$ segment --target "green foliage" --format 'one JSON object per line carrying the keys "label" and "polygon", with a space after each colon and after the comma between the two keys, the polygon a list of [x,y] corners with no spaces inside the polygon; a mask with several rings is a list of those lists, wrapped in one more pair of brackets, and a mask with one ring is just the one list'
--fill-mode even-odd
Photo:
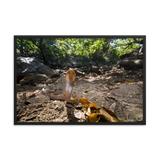
{"label": "green foliage", "polygon": [[139,38],[129,38],[123,39],[109,38],[111,39],[103,38],[40,38],[27,38],[21,39],[23,38],[18,38],[17,41],[17,53],[21,53],[23,55],[31,56],[42,57],[42,54],[39,54],[43,51],[44,56],[49,57],[51,57],[53,61],[61,63],[66,57],[66,55],[71,53],[76,55],[80,55],[90,59],[90,60],[94,61],[97,66],[99,63],[108,62],[116,63],[119,58],[119,56],[130,52],[134,49],[138,48],[143,44],[139,43],[143,40]]}
{"label": "green foliage", "polygon": [[139,48],[139,47],[143,45],[137,42],[139,42],[143,40],[142,38],[136,38],[137,43],[133,43],[135,42],[135,39],[133,38],[127,38],[125,39],[118,39],[118,40],[114,42],[113,47],[115,50],[116,48],[117,55],[120,55],[118,56],[123,55],[129,53],[133,51],[133,49]]}

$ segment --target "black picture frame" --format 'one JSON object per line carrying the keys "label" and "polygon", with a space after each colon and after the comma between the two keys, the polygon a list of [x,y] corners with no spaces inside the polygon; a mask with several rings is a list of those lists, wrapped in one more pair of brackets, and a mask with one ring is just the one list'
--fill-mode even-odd
{"label": "black picture frame", "polygon": [[[16,32],[11,34],[11,45],[12,51],[11,49],[12,67],[12,77],[11,81],[12,87],[12,92],[11,98],[12,96],[11,102],[12,100],[11,111],[11,126],[12,128],[27,127],[31,127],[46,128],[50,127],[59,128],[68,128],[73,127],[75,128],[80,127],[87,128],[85,127],[98,128],[106,127],[109,128],[122,128],[126,127],[131,128],[140,127],[145,128],[149,126],[149,35],[144,32]],[[16,113],[16,95],[17,91],[16,86],[17,79],[16,72],[17,74],[16,53],[16,39],[19,38],[143,38],[143,121],[141,122],[120,122],[116,123],[110,122],[101,122],[97,123],[91,122],[59,122],[17,122]]]}

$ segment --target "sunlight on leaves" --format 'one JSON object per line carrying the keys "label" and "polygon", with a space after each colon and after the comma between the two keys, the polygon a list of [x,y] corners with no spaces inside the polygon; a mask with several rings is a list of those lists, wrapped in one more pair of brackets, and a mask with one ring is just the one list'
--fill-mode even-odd
{"label": "sunlight on leaves", "polygon": [[102,107],[99,111],[101,115],[101,116],[105,121],[112,122],[120,122],[120,121],[115,113],[108,109],[104,107]]}
{"label": "sunlight on leaves", "polygon": [[92,102],[89,106],[90,108],[94,108],[94,109],[98,110],[98,108],[97,104],[93,103]]}
{"label": "sunlight on leaves", "polygon": [[88,117],[88,122],[97,122],[101,119],[100,118],[97,113],[92,113],[94,114],[90,114]]}
{"label": "sunlight on leaves", "polygon": [[85,106],[89,106],[90,102],[86,99],[85,98],[81,98],[79,101],[79,103],[80,103]]}

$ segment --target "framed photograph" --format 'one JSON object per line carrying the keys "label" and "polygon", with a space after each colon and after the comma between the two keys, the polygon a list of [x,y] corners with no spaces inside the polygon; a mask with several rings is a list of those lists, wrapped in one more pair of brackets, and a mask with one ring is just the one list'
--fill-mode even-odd
{"label": "framed photograph", "polygon": [[14,38],[14,124],[17,125],[97,125],[146,125],[146,35],[115,35],[111,36],[103,35],[95,35],[91,36],[85,35],[71,36],[67,35],[63,36],[28,36],[16,35]]}

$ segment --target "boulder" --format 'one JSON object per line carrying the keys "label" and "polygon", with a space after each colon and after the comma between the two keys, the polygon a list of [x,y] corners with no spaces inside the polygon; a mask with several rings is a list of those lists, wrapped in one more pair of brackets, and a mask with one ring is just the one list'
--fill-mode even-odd
{"label": "boulder", "polygon": [[39,83],[37,82],[47,81],[51,80],[49,77],[44,74],[32,73],[30,73],[26,75],[23,79],[18,82],[22,85],[29,83]]}
{"label": "boulder", "polygon": [[54,70],[53,70],[49,67],[40,62],[37,58],[33,57],[18,57],[17,60],[17,80],[18,82],[22,79],[27,75],[31,73],[37,73],[44,74],[48,76],[51,76],[55,74]]}
{"label": "boulder", "polygon": [[119,66],[123,66],[125,68],[131,68],[129,69],[138,68],[143,68],[143,60],[141,59],[134,60],[124,59],[125,60],[120,60],[118,63]]}

